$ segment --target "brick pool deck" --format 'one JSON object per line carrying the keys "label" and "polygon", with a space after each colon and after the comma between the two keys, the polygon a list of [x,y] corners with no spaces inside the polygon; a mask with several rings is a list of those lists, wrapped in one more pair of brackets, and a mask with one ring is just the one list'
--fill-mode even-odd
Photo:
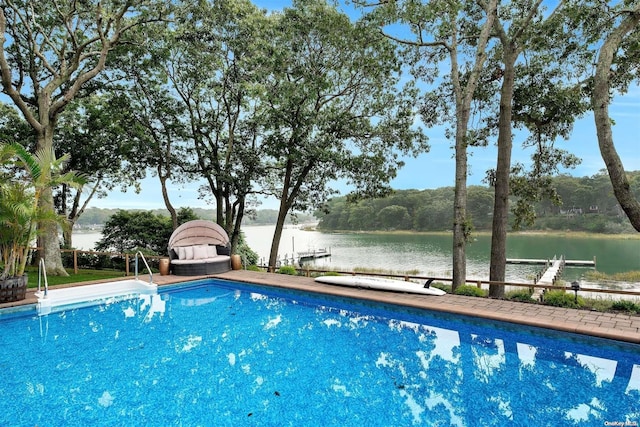
{"label": "brick pool deck", "polygon": [[[210,276],[210,277],[325,294],[369,300],[437,311],[477,317],[569,332],[640,344],[640,316],[617,313],[606,313],[593,311],[561,308],[542,305],[494,299],[460,296],[449,294],[437,297],[431,296],[377,291],[320,284],[310,278],[270,273],[237,270]],[[206,276],[166,276],[154,275],[152,280],[160,286],[199,279]],[[0,309],[18,305],[32,304],[36,302],[33,290],[29,290],[26,299],[17,303],[0,304]],[[148,280],[148,276],[142,276],[142,280]]]}

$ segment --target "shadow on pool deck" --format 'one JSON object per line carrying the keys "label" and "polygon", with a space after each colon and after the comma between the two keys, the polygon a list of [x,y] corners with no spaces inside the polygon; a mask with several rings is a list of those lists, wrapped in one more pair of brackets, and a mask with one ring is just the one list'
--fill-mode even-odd
{"label": "shadow on pool deck", "polygon": [[[238,281],[345,297],[349,297],[445,312],[478,317],[599,337],[640,344],[640,316],[617,313],[605,313],[593,311],[572,309],[503,300],[453,295],[433,296],[377,291],[320,284],[309,278],[296,276],[240,270],[209,276],[210,277]],[[154,275],[152,280],[160,286],[201,279],[208,276],[192,276]],[[34,304],[36,300],[33,290],[29,290],[25,300],[14,303],[0,304],[0,309],[17,305]],[[148,280],[148,276],[140,276],[144,280]]]}

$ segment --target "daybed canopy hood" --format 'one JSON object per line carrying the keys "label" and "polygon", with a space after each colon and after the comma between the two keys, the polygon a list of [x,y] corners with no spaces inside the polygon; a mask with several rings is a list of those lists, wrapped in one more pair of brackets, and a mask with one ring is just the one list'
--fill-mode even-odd
{"label": "daybed canopy hood", "polygon": [[230,242],[227,234],[223,227],[214,222],[205,220],[194,220],[181,225],[173,232],[169,240],[168,249],[170,260],[170,268],[173,274],[185,276],[215,274],[231,270],[230,251]]}
{"label": "daybed canopy hood", "polygon": [[205,244],[225,246],[229,245],[229,239],[227,234],[223,227],[214,222],[205,220],[192,220],[181,225],[174,231],[169,240],[169,249],[181,246],[190,246],[200,244]]}

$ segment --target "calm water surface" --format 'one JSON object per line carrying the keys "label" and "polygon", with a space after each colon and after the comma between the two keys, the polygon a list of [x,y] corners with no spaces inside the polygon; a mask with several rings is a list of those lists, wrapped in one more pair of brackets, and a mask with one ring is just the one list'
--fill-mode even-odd
{"label": "calm water surface", "polygon": [[[326,249],[331,251],[332,257],[316,260],[314,266],[350,271],[357,267],[401,271],[411,271],[419,274],[440,277],[450,277],[452,269],[451,235],[441,234],[376,234],[354,233],[326,233],[305,230],[298,227],[291,227],[284,230],[279,249],[280,256],[291,258],[292,254],[309,250]],[[598,270],[608,274],[640,270],[640,240],[636,239],[563,236],[541,235],[511,235],[508,239],[507,254],[508,258],[529,258],[550,259],[555,255],[577,260],[596,260]],[[490,236],[479,236],[467,249],[467,274],[469,278],[487,279],[489,274],[490,250]],[[266,264],[275,226],[250,226],[243,229],[248,243]],[[540,270],[540,266],[507,265],[507,281],[529,280]],[[74,246],[81,249],[90,250],[101,237],[100,233],[74,234]],[[588,269],[582,268],[567,268],[563,277],[567,280],[578,278]]]}
{"label": "calm water surface", "polygon": [[[322,248],[330,249],[332,257],[316,260],[316,265],[348,270],[358,267],[388,269],[400,271],[418,271],[419,274],[450,277],[452,268],[452,236],[443,234],[397,234],[323,233],[316,231],[307,231],[296,228],[289,228],[284,230],[280,246],[280,255]],[[508,237],[507,254],[508,258],[525,258],[548,259],[563,255],[568,259],[581,260],[596,260],[598,270],[609,274],[613,273],[640,270],[640,240],[605,237],[577,237],[538,235],[512,235]],[[489,271],[491,236],[479,236],[467,249],[467,273],[469,277],[481,279],[488,278]],[[273,226],[245,227],[247,242],[263,259],[268,259]],[[509,265],[507,269],[507,280],[521,280],[534,275],[541,267],[535,266]],[[564,278],[579,277],[587,270],[583,268],[567,268]]]}
{"label": "calm water surface", "polygon": [[83,308],[69,307],[42,317],[32,314],[0,316],[0,426],[91,426],[96,425],[195,426],[506,426],[602,426],[609,422],[640,422],[640,347],[481,320],[319,296],[209,279],[186,287],[163,288],[159,294]]}

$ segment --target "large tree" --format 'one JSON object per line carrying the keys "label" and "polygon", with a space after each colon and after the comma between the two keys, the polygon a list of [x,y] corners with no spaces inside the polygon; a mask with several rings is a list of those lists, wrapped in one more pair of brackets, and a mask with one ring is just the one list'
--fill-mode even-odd
{"label": "large tree", "polygon": [[274,267],[286,214],[293,210],[305,210],[322,204],[332,191],[327,184],[342,176],[354,186],[355,195],[371,195],[387,190],[387,184],[401,165],[398,154],[427,150],[426,141],[421,132],[413,127],[415,116],[413,92],[398,91],[399,66],[391,43],[380,35],[375,27],[351,22],[350,18],[322,0],[299,0],[274,18],[275,24],[272,46],[271,65],[273,72],[266,83],[267,103],[264,114],[266,118],[265,152],[272,160],[268,177],[263,186],[280,200],[279,213],[269,258],[269,266]]}
{"label": "large tree", "polygon": [[[455,185],[453,207],[453,289],[466,283],[466,245],[471,232],[471,222],[466,212],[468,163],[467,155],[469,146],[485,144],[485,135],[470,130],[473,97],[481,78],[487,56],[487,48],[496,17],[498,0],[484,2],[464,1],[419,1],[409,0],[373,3],[363,0],[358,0],[354,3],[375,8],[368,18],[381,25],[386,36],[406,47],[405,54],[407,64],[411,66],[417,79],[429,84],[433,83],[438,72],[438,65],[444,61],[449,61],[448,75],[437,82],[441,84],[437,90],[425,94],[422,114],[424,122],[430,126],[447,122],[451,129],[446,134],[455,141]],[[400,24],[402,31],[396,30]]]}
{"label": "large tree", "polygon": [[[554,195],[550,185],[550,174],[557,169],[558,162],[568,167],[575,163],[575,157],[552,146],[557,136],[568,136],[574,119],[586,110],[579,85],[575,76],[584,70],[584,63],[573,62],[576,57],[586,58],[575,53],[585,53],[575,39],[575,35],[563,25],[563,1],[559,2],[551,13],[542,8],[542,0],[532,2],[515,0],[503,6],[494,24],[494,33],[499,42],[494,51],[493,73],[501,83],[497,103],[497,162],[490,181],[495,190],[491,247],[490,280],[498,282],[505,280],[507,231],[509,227],[509,200],[512,193],[519,196],[516,213],[524,216],[531,201],[537,201],[542,194]],[[527,171],[520,164],[512,168],[511,158],[513,146],[514,127],[527,127],[532,135],[524,143],[535,148],[531,170]],[[490,285],[490,296],[503,297],[504,285]],[[564,58],[564,62],[558,62],[557,57]],[[516,184],[511,191],[512,179]],[[485,93],[492,89],[482,88]]]}
{"label": "large tree", "polygon": [[[109,54],[130,28],[162,15],[156,10],[152,15],[146,13],[151,3],[147,1],[99,1],[71,2],[28,0],[1,0],[0,5],[0,75],[3,89],[24,116],[36,135],[37,150],[52,151],[57,119],[71,101],[89,90],[92,82],[106,67]],[[47,272],[52,275],[66,275],[61,258],[57,226],[43,222],[39,244],[46,263]],[[41,197],[42,208],[48,211],[54,211],[52,188],[48,188]]]}
{"label": "large tree", "polygon": [[594,7],[594,13],[605,13],[612,22],[611,30],[605,34],[603,42],[599,50],[591,99],[600,151],[608,172],[617,200],[635,229],[640,231],[640,201],[634,197],[633,192],[622,163],[614,144],[611,119],[609,113],[609,106],[613,92],[617,91],[623,93],[627,90],[632,80],[638,81],[638,73],[640,69],[640,55],[638,47],[640,43],[640,1],[622,3],[613,8],[606,7],[602,11],[602,5],[598,2]]}
{"label": "large tree", "polygon": [[[594,54],[589,47],[602,43],[602,31],[615,27],[615,20],[583,3],[574,8],[568,1],[559,1],[551,13],[543,8],[542,1],[513,1],[507,5],[494,25],[499,44],[499,65],[501,82],[498,119],[498,160],[490,181],[495,186],[490,273],[490,280],[498,282],[505,279],[507,233],[510,195],[518,197],[515,207],[516,228],[522,222],[534,221],[532,203],[544,196],[559,200],[551,184],[551,176],[558,171],[558,165],[569,168],[580,162],[577,157],[554,146],[555,139],[559,137],[569,138],[574,120],[589,108],[585,98],[585,72],[593,61]],[[527,172],[522,164],[511,165],[513,127],[527,127],[530,135],[523,144],[534,148],[531,167]],[[593,94],[597,96],[601,83],[610,81],[609,65],[596,67],[596,76]],[[640,206],[633,198],[628,183],[619,182],[625,201],[631,201],[630,206]],[[637,57],[627,50],[631,57],[619,62],[629,65],[636,59],[636,63],[619,81],[627,81],[637,66]],[[611,158],[615,179],[626,179],[622,165]],[[501,298],[504,294],[504,285],[490,285],[490,296]],[[613,30],[610,35],[630,33],[637,24],[637,18],[634,23],[629,23],[626,30]],[[611,125],[608,118],[599,122],[605,127]],[[600,58],[607,45],[606,40],[601,49]],[[604,91],[608,100],[609,92],[607,87]],[[598,82],[598,75],[607,77]],[[606,132],[599,132],[599,141]],[[600,147],[611,147],[606,142]]]}
{"label": "large tree", "polygon": [[233,250],[238,246],[242,220],[248,209],[255,182],[261,174],[264,155],[261,150],[259,109],[264,92],[260,83],[263,79],[265,56],[269,53],[263,49],[264,36],[263,31],[267,22],[266,15],[247,0],[222,0],[209,3],[198,2],[182,2],[175,28],[171,35],[166,57],[162,65],[172,91],[180,102],[187,127],[187,138],[196,166],[188,171],[197,175],[206,183],[199,191],[204,199],[212,198],[216,208],[216,221],[225,228],[230,237]]}
{"label": "large tree", "polygon": [[[174,206],[169,189],[169,183],[180,184],[194,179],[194,173],[185,172],[194,158],[188,154],[187,139],[187,126],[184,119],[184,109],[179,101],[166,85],[166,75],[155,66],[149,65],[150,60],[135,63],[135,65],[126,69],[127,84],[117,90],[122,107],[115,116],[122,130],[122,134],[128,142],[127,147],[130,153],[128,170],[143,177],[148,169],[158,179],[164,204],[170,215],[173,229],[179,227],[178,212]],[[147,55],[152,59],[158,59],[154,54]],[[181,195],[173,193],[174,198]]]}
{"label": "large tree", "polygon": [[131,167],[131,160],[138,158],[138,152],[135,148],[139,138],[132,137],[128,120],[132,115],[126,101],[121,97],[110,94],[101,94],[78,99],[71,103],[60,116],[54,140],[56,153],[71,153],[67,167],[82,174],[88,180],[85,185],[75,188],[65,185],[60,186],[54,193],[56,211],[66,217],[69,226],[63,230],[63,240],[66,248],[73,247],[72,236],[73,227],[93,199],[103,197],[119,185],[123,188],[133,187],[138,189],[140,179],[144,177],[144,170]]}

